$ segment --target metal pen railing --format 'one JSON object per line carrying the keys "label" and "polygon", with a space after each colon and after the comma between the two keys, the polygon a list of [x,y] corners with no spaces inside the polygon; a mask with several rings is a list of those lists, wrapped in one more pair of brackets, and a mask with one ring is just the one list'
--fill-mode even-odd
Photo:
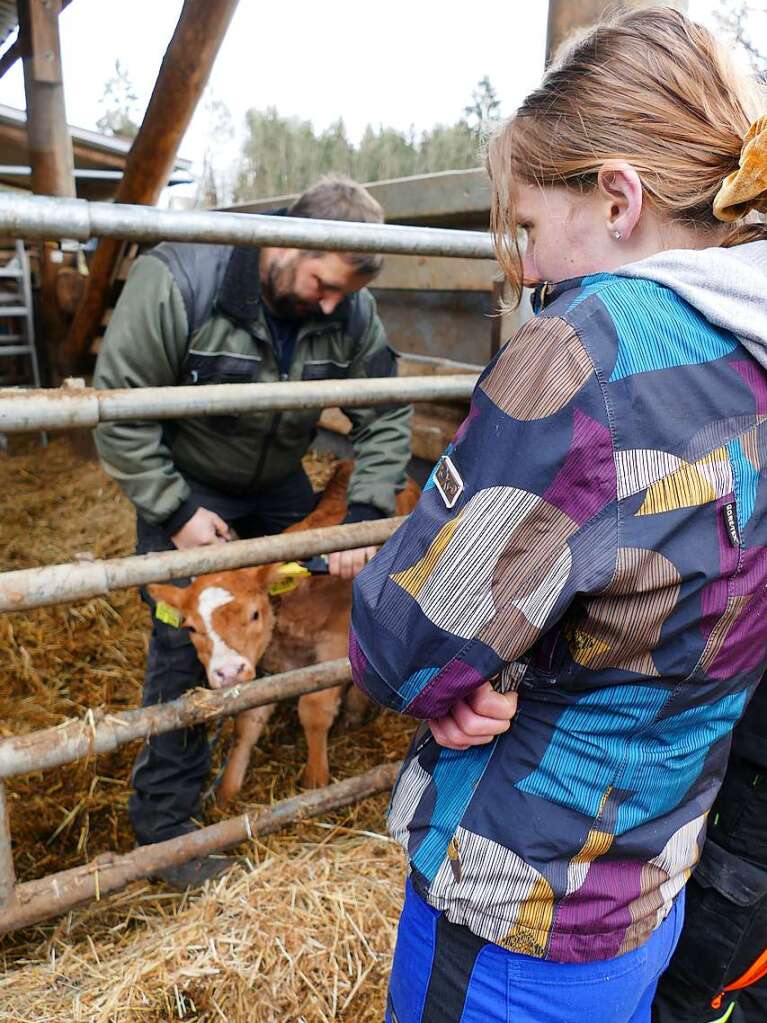
{"label": "metal pen railing", "polygon": [[[125,742],[347,682],[351,676],[347,660],[317,665],[217,692],[189,694],[170,704],[64,722],[55,728],[0,741],[0,933],[43,920],[176,863],[229,847],[309,815],[344,805],[392,786],[399,765],[383,764],[361,776],[280,803],[269,809],[237,817],[167,842],[141,848],[122,857],[107,852],[84,866],[21,884],[15,882],[4,780],[21,773],[49,769],[117,748]],[[487,233],[216,212],[178,211],[47,197],[30,197],[0,194],[0,235],[27,238],[88,240],[93,237],[116,237],[140,242],[175,241],[474,258],[494,258],[493,244]],[[103,421],[161,419],[333,406],[350,407],[470,398],[477,374],[451,376],[134,389],[109,391],[75,388],[0,391],[0,433],[92,427]],[[184,550],[97,561],[45,566],[0,574],[0,611],[12,611],[87,598],[123,587],[277,561],[300,559],[321,553],[383,543],[403,520],[387,519]]]}
{"label": "metal pen railing", "polygon": [[109,237],[141,242],[177,241],[262,246],[277,246],[318,250],[423,255],[494,259],[493,243],[488,233],[449,229],[349,222],[225,212],[164,210],[153,207],[53,197],[0,194],[0,234],[13,237],[46,239],[61,238],[85,241],[95,237]]}

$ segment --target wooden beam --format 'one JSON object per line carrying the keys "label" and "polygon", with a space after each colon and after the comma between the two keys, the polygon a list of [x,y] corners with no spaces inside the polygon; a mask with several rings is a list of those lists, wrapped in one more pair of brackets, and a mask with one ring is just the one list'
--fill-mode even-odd
{"label": "wooden beam", "polygon": [[33,190],[36,194],[75,197],[72,148],[65,112],[58,20],[62,0],[19,0],[18,9],[20,22],[19,36],[24,62],[24,75],[27,110],[27,130]]}
{"label": "wooden beam", "polygon": [[[19,37],[5,52],[0,59],[0,78],[2,78],[15,64],[22,56],[22,47]],[[72,0],[61,0],[61,11],[68,7]]]}
{"label": "wooden beam", "polygon": [[586,28],[596,23],[604,17],[613,14],[618,10],[637,9],[656,6],[670,6],[686,13],[688,6],[688,0],[549,0],[546,55],[546,65],[550,63],[562,43],[577,30]]}
{"label": "wooden beam", "polygon": [[409,256],[387,255],[381,272],[372,285],[375,289],[390,290],[426,290],[491,292],[493,288],[494,278],[499,275],[499,267],[494,260],[464,259],[451,257]]}
{"label": "wooden beam", "polygon": [[[116,195],[116,202],[151,205],[156,203],[173,169],[178,149],[207,82],[221,43],[237,6],[238,0],[185,0],[176,28],[163,60],[145,116],[127,159],[123,178]],[[88,281],[62,353],[62,362],[68,373],[76,370],[99,327],[109,297],[113,277],[122,248],[122,241],[102,238],[91,263]]]}
{"label": "wooden beam", "polygon": [[[58,20],[63,0],[18,0],[19,46],[23,61],[27,115],[26,122],[32,189],[36,194],[66,197],[76,197],[72,144],[66,118]],[[40,336],[45,352],[50,382],[57,383],[55,368],[57,353],[66,335],[67,322],[58,305],[56,286],[60,255],[56,241],[45,241],[41,243],[40,262],[40,299],[39,306]]]}
{"label": "wooden beam", "polygon": [[15,877],[9,820],[8,815],[7,790],[4,782],[0,780],[0,908],[5,908],[15,901]]}
{"label": "wooden beam", "polygon": [[[387,222],[411,225],[466,226],[487,227],[489,222],[490,200],[489,179],[483,167],[465,170],[440,172],[368,183],[364,186],[383,206]],[[294,194],[255,200],[227,207],[229,211],[259,213],[289,205],[298,195]]]}

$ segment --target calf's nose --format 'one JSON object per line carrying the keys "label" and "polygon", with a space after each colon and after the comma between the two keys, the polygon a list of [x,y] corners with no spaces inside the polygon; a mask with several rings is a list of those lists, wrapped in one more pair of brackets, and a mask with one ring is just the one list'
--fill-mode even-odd
{"label": "calf's nose", "polygon": [[213,682],[216,687],[234,685],[245,673],[248,665],[244,659],[223,663],[213,671]]}

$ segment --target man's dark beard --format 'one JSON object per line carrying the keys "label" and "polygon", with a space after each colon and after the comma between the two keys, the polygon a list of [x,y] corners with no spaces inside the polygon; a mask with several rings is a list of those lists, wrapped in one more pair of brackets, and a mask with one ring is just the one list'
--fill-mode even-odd
{"label": "man's dark beard", "polygon": [[291,266],[279,267],[273,263],[267,269],[266,276],[261,278],[261,295],[269,309],[274,315],[282,319],[303,320],[324,316],[320,305],[298,301],[292,291],[295,281],[295,268]]}

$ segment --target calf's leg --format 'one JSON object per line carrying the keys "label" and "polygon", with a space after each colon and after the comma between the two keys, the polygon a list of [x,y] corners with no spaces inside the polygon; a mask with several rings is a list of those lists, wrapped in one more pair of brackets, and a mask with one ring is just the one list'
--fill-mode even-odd
{"label": "calf's leg", "polygon": [[234,798],[241,790],[249,763],[252,749],[257,742],[276,705],[272,704],[250,709],[239,713],[235,720],[235,742],[227,761],[216,796],[216,800],[219,806],[224,806]]}
{"label": "calf's leg", "polygon": [[298,705],[298,714],[305,733],[307,744],[307,761],[302,777],[303,784],[310,788],[324,787],[329,782],[329,771],[327,741],[328,733],[337,714],[344,686],[339,686],[313,693],[302,695]]}
{"label": "calf's leg", "polygon": [[352,684],[347,689],[344,699],[344,708],[342,720],[344,726],[353,729],[360,728],[366,721],[374,706],[366,695],[356,686]]}

